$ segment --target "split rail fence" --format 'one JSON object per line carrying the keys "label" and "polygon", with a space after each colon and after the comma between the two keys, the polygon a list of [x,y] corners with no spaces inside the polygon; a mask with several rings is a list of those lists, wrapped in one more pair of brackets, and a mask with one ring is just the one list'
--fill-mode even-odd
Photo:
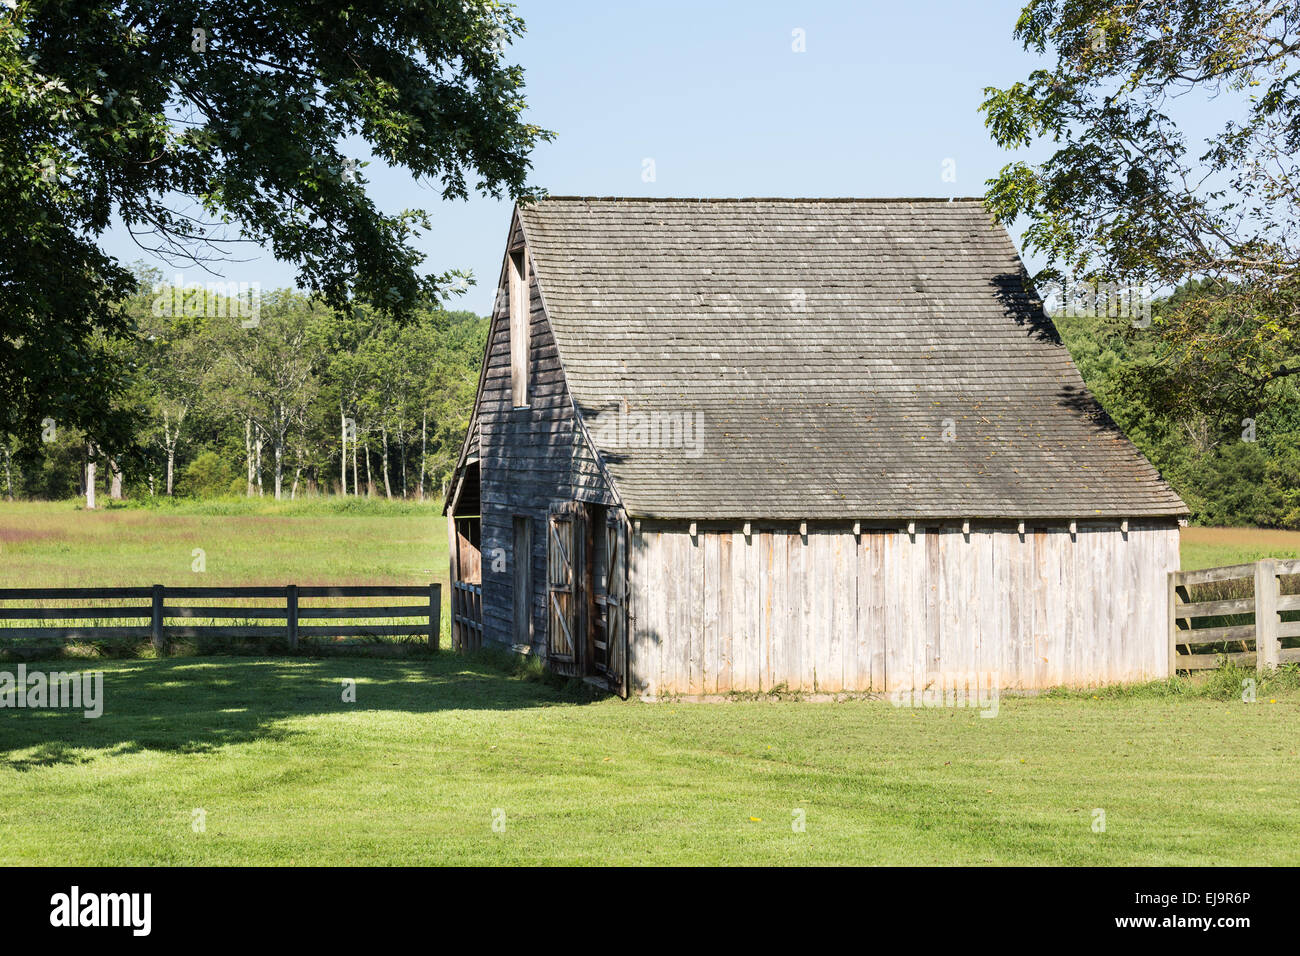
{"label": "split rail fence", "polygon": [[[1300,574],[1300,560],[1267,559],[1250,564],[1169,573],[1169,673],[1215,668],[1225,660],[1244,666],[1255,665],[1258,670],[1273,669],[1286,662],[1300,662],[1300,646],[1283,647],[1283,639],[1300,638],[1300,620],[1283,620],[1283,613],[1300,611],[1300,593],[1283,593],[1282,577]],[[1218,591],[1245,590],[1241,581],[1253,581],[1253,595],[1191,601],[1191,589],[1219,585]],[[1252,616],[1250,623],[1232,619]]]}
{"label": "split rail fence", "polygon": [[[293,650],[301,637],[428,636],[429,647],[437,650],[440,630],[441,586],[437,583],[426,586],[366,586],[192,587],[74,588],[0,588],[0,641],[59,642],[149,638],[160,651],[174,638],[284,638]],[[312,604],[317,599],[362,598],[418,598],[422,602],[376,606],[336,606]],[[272,606],[230,605],[209,606],[193,604],[194,600],[223,600],[270,599],[280,603]],[[107,621],[148,621],[140,624],[102,624]],[[87,624],[33,624],[37,622],[91,622]],[[51,606],[39,602],[74,602]],[[417,623],[396,623],[416,617]],[[253,620],[266,623],[231,623]]]}

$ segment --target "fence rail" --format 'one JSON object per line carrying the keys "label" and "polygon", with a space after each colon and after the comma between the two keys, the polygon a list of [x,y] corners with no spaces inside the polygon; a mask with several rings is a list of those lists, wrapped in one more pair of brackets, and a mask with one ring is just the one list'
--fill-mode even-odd
{"label": "fence rail", "polygon": [[[230,638],[285,637],[291,650],[298,646],[299,637],[408,636],[427,634],[430,648],[437,651],[440,631],[441,585],[434,583],[424,586],[334,586],[166,587],[162,585],[130,588],[0,588],[0,621],[148,620],[146,625],[0,625],[0,640],[69,641],[121,638],[148,638],[161,651],[172,638],[226,637]],[[420,603],[344,607],[301,605],[301,599],[344,598],[418,598]],[[266,599],[283,601],[283,606],[203,606],[190,603],[168,604],[168,600],[189,602],[201,599],[229,600]],[[14,602],[57,601],[110,601],[141,601],[140,605],[48,606]],[[224,624],[206,622],[250,619],[274,621],[266,624]],[[394,623],[418,617],[419,623]],[[304,619],[324,622],[319,624],[301,624]]]}
{"label": "fence rail", "polygon": [[[1258,670],[1272,669],[1285,662],[1300,662],[1300,647],[1282,647],[1284,638],[1300,638],[1300,620],[1282,620],[1283,612],[1300,611],[1300,594],[1285,594],[1282,590],[1282,576],[1300,575],[1300,559],[1266,559],[1254,563],[1189,571],[1170,572],[1169,577],[1169,673],[1215,668],[1224,660],[1243,665],[1254,664]],[[1253,596],[1190,601],[1190,588],[1245,580],[1253,581]],[[1215,619],[1252,616],[1251,623],[1224,623]],[[1227,649],[1233,643],[1241,644],[1239,649]]]}

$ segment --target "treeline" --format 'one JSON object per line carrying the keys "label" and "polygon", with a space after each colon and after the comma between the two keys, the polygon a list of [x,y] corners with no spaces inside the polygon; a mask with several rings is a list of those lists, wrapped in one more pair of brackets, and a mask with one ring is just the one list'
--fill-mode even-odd
{"label": "treeline", "polygon": [[134,498],[254,496],[289,498],[322,493],[417,499],[441,495],[454,467],[473,402],[488,320],[471,313],[427,307],[399,325],[363,307],[346,316],[298,293],[161,285],[158,274],[141,270],[139,290],[127,305],[133,333],[102,345],[120,371],[120,389],[114,396],[115,425],[96,436],[46,417],[37,434],[3,436],[0,446],[0,480],[7,498]]}
{"label": "treeline", "polygon": [[1205,282],[1182,286],[1171,298],[1153,304],[1154,329],[1135,328],[1131,320],[1054,316],[1055,324],[1087,383],[1113,418],[1187,503],[1195,523],[1300,529],[1300,386],[1293,375],[1266,383],[1256,407],[1245,412],[1221,410],[1191,411],[1196,403],[1179,400],[1164,383],[1162,353],[1165,346],[1159,334],[1162,312],[1185,298],[1214,292]]}

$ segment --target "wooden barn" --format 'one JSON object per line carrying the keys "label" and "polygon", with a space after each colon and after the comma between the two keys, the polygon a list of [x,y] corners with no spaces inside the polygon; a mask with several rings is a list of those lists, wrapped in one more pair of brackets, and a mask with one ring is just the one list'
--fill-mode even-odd
{"label": "wooden barn", "polygon": [[653,697],[789,690],[813,693],[878,692],[939,686],[954,675],[990,675],[1002,689],[1143,680],[1168,674],[1167,573],[1179,568],[1179,526],[1188,509],[1098,406],[1035,298],[1011,239],[977,200],[749,200],[551,198],[514,210],[477,398],[448,499],[455,644],[463,649],[491,644],[542,657],[552,670],[605,682],[616,691]]}

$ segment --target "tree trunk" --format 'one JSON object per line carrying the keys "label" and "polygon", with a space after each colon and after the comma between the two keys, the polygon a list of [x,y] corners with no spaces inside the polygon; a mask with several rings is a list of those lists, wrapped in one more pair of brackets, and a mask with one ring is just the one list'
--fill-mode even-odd
{"label": "tree trunk", "polygon": [[346,497],[348,493],[347,468],[347,422],[342,403],[340,403],[341,433],[341,485],[342,495]]}
{"label": "tree trunk", "polygon": [[407,444],[404,431],[399,431],[398,435],[401,467],[401,496],[404,501],[407,497],[407,475],[406,448]]}
{"label": "tree trunk", "polygon": [[11,452],[7,445],[0,448],[0,452],[3,456],[6,487],[6,500],[14,501],[11,461]]}
{"label": "tree trunk", "polygon": [[421,435],[421,459],[419,493],[419,500],[423,502],[424,496],[426,472],[427,452],[427,411],[423,413]]}
{"label": "tree trunk", "polygon": [[111,476],[110,499],[115,500],[122,500],[123,476],[120,461],[120,456],[109,457],[108,462]]}
{"label": "tree trunk", "polygon": [[263,438],[259,435],[255,442],[256,481],[257,487],[257,493],[259,497],[263,497],[262,462],[262,458]]}
{"label": "tree trunk", "polygon": [[274,463],[274,499],[277,501],[281,500],[282,494],[283,445],[283,437],[278,435],[273,443]]}
{"label": "tree trunk", "polygon": [[96,460],[96,450],[93,443],[88,443],[87,448],[88,458],[85,471],[86,484],[85,489],[87,510],[94,510],[96,506],[95,494],[96,474],[97,467]]}
{"label": "tree trunk", "polygon": [[254,465],[252,431],[252,424],[250,418],[246,418],[245,436],[246,452],[247,474],[247,483],[246,496],[252,498],[254,491]]}
{"label": "tree trunk", "polygon": [[166,486],[166,493],[169,497],[173,495],[174,479],[175,439],[170,427],[170,419],[168,413],[165,409],[163,413],[164,431],[164,444],[167,457]]}
{"label": "tree trunk", "polygon": [[360,495],[358,480],[357,451],[357,438],[354,436],[352,447],[352,485],[354,495]]}
{"label": "tree trunk", "polygon": [[381,428],[382,446],[382,470],[385,490],[387,499],[391,501],[392,495],[391,486],[389,478],[389,460],[388,439],[386,427]]}
{"label": "tree trunk", "polygon": [[365,458],[367,479],[367,486],[366,497],[370,497],[373,493],[374,484],[371,469],[371,463],[367,437],[367,439],[364,450],[365,454]]}

